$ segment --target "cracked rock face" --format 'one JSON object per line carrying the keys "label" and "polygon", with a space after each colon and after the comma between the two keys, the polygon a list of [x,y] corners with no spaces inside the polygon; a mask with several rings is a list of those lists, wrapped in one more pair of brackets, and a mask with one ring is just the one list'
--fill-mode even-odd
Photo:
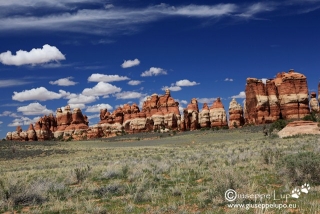
{"label": "cracked rock face", "polygon": [[307,79],[303,74],[290,70],[288,73],[284,72],[277,74],[276,78],[267,80],[266,84],[255,78],[247,78],[246,93],[245,116],[246,123],[251,124],[257,124],[270,123],[275,121],[278,119],[299,119],[309,114],[309,107],[308,92]]}

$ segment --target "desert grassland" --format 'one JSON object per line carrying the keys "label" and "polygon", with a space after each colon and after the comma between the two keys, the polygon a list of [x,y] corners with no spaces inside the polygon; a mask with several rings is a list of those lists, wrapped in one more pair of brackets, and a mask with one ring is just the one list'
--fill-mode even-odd
{"label": "desert grassland", "polygon": [[[161,134],[156,140],[153,134],[128,135],[116,138],[91,141],[65,142],[23,142],[19,143],[5,142],[0,142],[0,212],[35,213],[320,213],[320,187],[317,182],[310,182],[307,175],[298,181],[287,173],[287,169],[280,164],[281,160],[288,155],[309,152],[319,153],[320,149],[319,136],[303,136],[284,139],[263,136],[261,127],[246,127],[241,129],[225,130],[202,130],[179,134],[169,133]],[[228,208],[224,195],[226,190],[233,189],[240,193],[251,194],[271,194],[275,191],[280,194],[290,194],[292,189],[305,181],[309,182],[311,187],[309,194],[301,193],[301,197],[297,199],[289,198],[286,203],[297,203],[297,209],[252,209]],[[236,203],[255,203],[250,199],[237,199]],[[275,201],[269,200],[262,203],[272,203]],[[315,169],[311,169],[307,172],[313,173]]]}

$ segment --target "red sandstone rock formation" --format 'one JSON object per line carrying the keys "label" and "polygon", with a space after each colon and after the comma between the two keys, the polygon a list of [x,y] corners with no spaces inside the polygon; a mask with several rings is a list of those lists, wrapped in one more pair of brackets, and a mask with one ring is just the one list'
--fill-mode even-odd
{"label": "red sandstone rock formation", "polygon": [[[197,101],[194,97],[184,110],[182,119],[179,110],[179,103],[172,98],[168,89],[165,94],[159,97],[156,93],[147,98],[143,105],[141,112],[139,108],[136,104],[130,105],[126,104],[122,107],[117,108],[112,114],[105,109],[100,110],[100,121],[98,125],[92,127],[88,127],[88,118],[82,114],[80,109],[74,109],[72,114],[70,106],[66,106],[63,111],[58,107],[56,117],[51,114],[40,118],[34,125],[30,125],[28,131],[22,131],[21,127],[17,127],[16,131],[7,133],[6,139],[11,140],[23,141],[30,140],[47,140],[53,138],[53,133],[55,138],[65,137],[65,139],[71,137],[76,140],[115,136],[124,130],[130,133],[164,129],[194,130],[200,127],[221,127],[227,125],[226,114],[224,108],[220,99],[217,99],[209,109],[208,105],[204,104],[200,114]],[[234,125],[242,126],[243,122],[243,111],[244,111],[247,123],[253,123],[257,124],[271,122],[281,118],[287,119],[292,118],[300,118],[308,114],[309,108],[308,95],[306,77],[293,71],[278,74],[276,78],[267,80],[265,85],[261,80],[250,78],[247,79],[246,92],[246,97],[244,109],[233,99],[229,105],[230,127]],[[312,93],[310,103],[311,110],[316,112],[319,108],[319,103],[317,103],[315,93]],[[318,88],[320,94],[320,82]]]}
{"label": "red sandstone rock formation", "polygon": [[260,80],[253,78],[247,78],[246,93],[245,115],[246,123],[259,124],[272,122],[280,118],[285,119],[290,119],[292,118],[297,119],[302,118],[309,113],[308,90],[306,78],[304,75],[291,70],[287,73],[284,72],[277,74],[276,78],[267,80],[266,85]]}
{"label": "red sandstone rock formation", "polygon": [[229,106],[229,127],[231,128],[240,127],[244,125],[243,109],[241,105],[233,98],[230,103]]}
{"label": "red sandstone rock formation", "polygon": [[220,98],[217,98],[216,101],[215,100],[210,108],[210,117],[211,127],[224,127],[228,125],[227,121],[226,112]]}
{"label": "red sandstone rock formation", "polygon": [[43,117],[41,117],[35,124],[34,130],[35,130],[38,141],[43,141],[51,139],[53,137],[50,129],[47,125],[47,117],[45,116]]}
{"label": "red sandstone rock formation", "polygon": [[102,131],[102,126],[100,124],[96,124],[98,125],[95,125],[91,127],[88,128],[87,133],[87,139],[91,139],[100,138],[104,136],[103,129]]}
{"label": "red sandstone rock formation", "polygon": [[22,129],[21,126],[17,126],[16,128],[16,132],[20,133],[21,131],[22,133]]}
{"label": "red sandstone rock formation", "polygon": [[319,103],[316,97],[316,93],[314,92],[311,93],[311,98],[309,103],[310,109],[310,111],[315,113],[319,113]]}
{"label": "red sandstone rock formation", "polygon": [[297,135],[305,134],[309,134],[316,135],[314,134],[320,135],[320,129],[317,122],[305,121],[296,121],[289,123],[287,126],[277,133],[280,138]]}
{"label": "red sandstone rock formation", "polygon": [[278,83],[278,80],[276,78],[275,80],[271,79],[266,81],[266,88],[268,97],[269,109],[270,112],[268,116],[266,116],[265,121],[265,122],[269,123],[277,120],[280,119],[280,105],[279,96],[276,84],[277,81]]}
{"label": "red sandstone rock formation", "polygon": [[17,130],[13,132],[7,134],[6,138],[9,140],[18,141],[27,141],[28,139],[28,137],[27,132],[21,130],[23,129],[19,126],[15,129]]}
{"label": "red sandstone rock formation", "polygon": [[73,111],[72,116],[72,120],[71,124],[86,124],[85,118],[84,116],[79,108],[75,108]]}
{"label": "red sandstone rock formation", "polygon": [[198,129],[199,125],[198,120],[198,116],[199,112],[198,103],[196,98],[193,98],[186,108],[183,111],[183,123],[185,124],[180,125],[180,128],[183,130],[194,130]]}
{"label": "red sandstone rock formation", "polygon": [[204,102],[203,107],[200,113],[199,114],[199,119],[200,127],[203,128],[209,128],[211,127],[210,118],[210,111],[208,106],[206,102],[205,104]]}
{"label": "red sandstone rock formation", "polygon": [[36,133],[34,129],[33,124],[30,124],[28,130],[27,129],[28,139],[29,141],[33,141],[37,140],[37,138]]}
{"label": "red sandstone rock formation", "polygon": [[246,123],[253,124],[260,124],[265,123],[266,117],[270,116],[269,115],[269,105],[266,87],[262,80],[259,80],[255,78],[248,78],[246,87],[245,91],[246,95]]}
{"label": "red sandstone rock formation", "polygon": [[278,74],[276,79],[279,79],[279,84],[276,84],[278,91],[280,103],[281,114],[284,119],[299,119],[309,114],[308,88],[307,84],[307,80],[305,75],[290,70],[288,73],[284,73]]}
{"label": "red sandstone rock formation", "polygon": [[71,110],[69,105],[67,105],[62,112],[61,108],[58,108],[56,114],[57,125],[57,129],[55,133],[55,137],[57,138],[61,136],[61,133],[63,136],[63,133],[66,127],[70,125],[72,121],[72,115]]}

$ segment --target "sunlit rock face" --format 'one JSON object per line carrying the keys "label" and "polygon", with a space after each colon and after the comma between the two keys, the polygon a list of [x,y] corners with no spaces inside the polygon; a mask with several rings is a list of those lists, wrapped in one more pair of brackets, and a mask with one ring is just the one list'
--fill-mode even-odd
{"label": "sunlit rock face", "polygon": [[270,80],[266,80],[266,88],[268,97],[269,107],[269,115],[265,117],[265,121],[266,123],[270,123],[279,119],[280,119],[280,105],[279,96],[276,84],[278,81],[277,79],[272,79]]}
{"label": "sunlit rock face", "polygon": [[28,139],[29,141],[33,141],[37,140],[37,138],[36,133],[34,129],[33,124],[30,124],[28,130],[27,131]]}
{"label": "sunlit rock face", "polygon": [[227,118],[226,113],[226,112],[220,98],[217,98],[213,103],[211,107],[210,108],[210,117],[211,127],[223,127],[228,126]]}
{"label": "sunlit rock face", "polygon": [[58,108],[56,112],[56,116],[58,128],[60,127],[58,126],[63,126],[70,125],[72,121],[72,114],[71,109],[69,105],[67,105],[67,107],[66,105],[64,109],[63,112],[61,108]]}
{"label": "sunlit rock face", "polygon": [[97,124],[93,126],[88,128],[87,133],[87,139],[93,139],[100,138],[104,136],[104,134],[102,130],[102,126],[103,125]]}
{"label": "sunlit rock face", "polygon": [[183,130],[195,130],[199,128],[199,112],[198,103],[196,98],[193,98],[187,106],[188,107],[183,110],[183,124],[180,123],[180,128]]}
{"label": "sunlit rock face", "polygon": [[254,78],[247,78],[246,91],[245,117],[246,123],[255,124],[270,123],[275,121],[278,119],[299,119],[309,114],[309,105],[307,79],[306,76],[291,69],[289,72],[278,73],[274,79],[269,79],[265,83],[258,79]]}
{"label": "sunlit rock face", "polygon": [[230,103],[229,106],[229,128],[235,128],[243,126],[244,124],[243,109],[241,105],[233,98]]}
{"label": "sunlit rock face", "polygon": [[310,109],[311,112],[315,113],[319,113],[319,103],[316,97],[316,93],[314,92],[311,93],[311,98],[309,103]]}
{"label": "sunlit rock face", "polygon": [[199,114],[199,123],[201,128],[209,128],[211,127],[210,120],[210,111],[208,106],[207,103],[204,103],[202,109]]}
{"label": "sunlit rock face", "polygon": [[6,140],[9,141],[13,140],[12,139],[12,132],[7,132],[6,136]]}
{"label": "sunlit rock face", "polygon": [[276,75],[280,82],[276,83],[278,91],[280,103],[281,114],[284,119],[298,119],[303,117],[309,114],[309,107],[308,92],[307,79],[305,75],[290,70],[288,73],[283,73]]}
{"label": "sunlit rock face", "polygon": [[270,116],[269,115],[269,102],[267,93],[266,86],[261,80],[254,78],[247,78],[247,82],[245,91],[246,95],[246,122],[250,124],[260,124],[265,123],[266,117]]}
{"label": "sunlit rock face", "polygon": [[73,112],[72,113],[72,120],[71,124],[86,124],[87,121],[85,121],[85,118],[80,108],[74,108]]}
{"label": "sunlit rock face", "polygon": [[41,117],[35,124],[34,130],[35,130],[38,141],[44,141],[48,140],[52,138],[52,133],[50,129],[50,127],[48,127],[47,118],[48,120],[47,116],[43,116],[45,117]]}

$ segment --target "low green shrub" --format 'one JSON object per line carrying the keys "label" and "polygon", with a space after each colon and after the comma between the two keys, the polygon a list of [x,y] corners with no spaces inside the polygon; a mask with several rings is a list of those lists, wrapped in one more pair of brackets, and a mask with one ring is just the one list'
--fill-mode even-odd
{"label": "low green shrub", "polygon": [[317,122],[319,118],[318,117],[316,113],[314,112],[312,112],[312,113],[303,117],[302,120],[309,121]]}
{"label": "low green shrub", "polygon": [[270,128],[269,129],[269,133],[271,133],[275,130],[281,131],[279,130],[281,130],[286,126],[288,122],[286,120],[280,119],[271,124]]}

